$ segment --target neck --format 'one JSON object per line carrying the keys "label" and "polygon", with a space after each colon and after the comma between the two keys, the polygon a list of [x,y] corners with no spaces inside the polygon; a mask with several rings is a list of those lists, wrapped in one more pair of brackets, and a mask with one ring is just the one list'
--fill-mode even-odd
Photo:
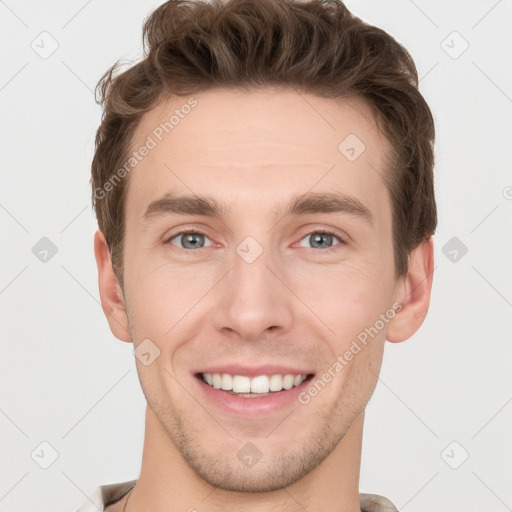
{"label": "neck", "polygon": [[198,510],[202,512],[219,512],[229,509],[235,509],[239,512],[255,512],[272,510],[282,512],[290,512],[302,508],[311,512],[328,511],[360,512],[359,499],[359,479],[364,411],[356,418],[343,438],[329,455],[315,468],[299,480],[284,488],[266,492],[235,492],[213,487],[191,469],[169,437],[148,405],[146,412],[145,434],[142,465],[139,478],[130,498],[128,512],[143,510],[162,512],[170,510]]}

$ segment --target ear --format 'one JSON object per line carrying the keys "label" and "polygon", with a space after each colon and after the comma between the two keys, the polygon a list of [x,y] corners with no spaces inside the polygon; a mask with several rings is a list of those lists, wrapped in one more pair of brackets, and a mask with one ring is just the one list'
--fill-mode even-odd
{"label": "ear", "polygon": [[403,306],[388,324],[386,332],[386,339],[391,342],[401,342],[410,338],[421,326],[428,312],[433,278],[433,241],[430,237],[409,254],[409,267],[407,275],[401,278],[397,284],[395,300]]}
{"label": "ear", "polygon": [[115,337],[122,341],[128,342],[132,342],[129,326],[124,297],[117,277],[112,266],[109,249],[104,234],[99,230],[95,232],[94,243],[94,249],[98,272],[98,279],[101,304],[111,330]]}

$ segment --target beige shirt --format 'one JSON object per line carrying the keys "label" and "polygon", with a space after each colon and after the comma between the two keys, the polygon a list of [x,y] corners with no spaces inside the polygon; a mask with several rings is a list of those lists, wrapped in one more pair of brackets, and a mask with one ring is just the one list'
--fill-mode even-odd
{"label": "beige shirt", "polygon": [[[73,512],[95,512],[104,511],[105,507],[113,504],[123,498],[135,484],[137,480],[132,480],[125,482],[100,486],[89,496],[87,501],[78,509]],[[397,508],[386,498],[381,495],[360,493],[360,500],[361,512],[399,512]]]}

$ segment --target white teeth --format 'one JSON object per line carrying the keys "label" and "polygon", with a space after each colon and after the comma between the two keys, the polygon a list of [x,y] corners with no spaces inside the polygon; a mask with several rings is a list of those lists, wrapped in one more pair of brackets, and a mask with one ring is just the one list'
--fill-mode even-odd
{"label": "white teeth", "polygon": [[227,374],[222,374],[221,379],[221,389],[224,390],[229,390],[233,388],[233,378],[231,375]]}
{"label": "white teeth", "polygon": [[286,389],[290,389],[293,387],[294,381],[294,376],[289,374],[285,376],[285,377],[283,380],[283,388]]}
{"label": "white teeth", "polygon": [[296,375],[293,382],[293,386],[295,387],[299,385],[303,382],[302,376],[300,375]]}
{"label": "white teeth", "polygon": [[251,379],[247,376],[213,373],[203,373],[202,378],[204,382],[216,389],[221,389],[227,391],[232,391],[235,393],[245,393],[264,394],[270,391],[276,392],[284,389],[287,390],[300,385],[306,379],[307,375],[294,375],[290,374],[282,375],[277,374],[269,376],[267,375],[261,375]]}
{"label": "white teeth", "polygon": [[212,379],[213,382],[212,383],[214,388],[216,389],[220,389],[221,387],[222,378],[220,374],[209,374]]}
{"label": "white teeth", "polygon": [[270,381],[269,386],[270,391],[278,391],[282,390],[282,385],[283,379],[281,375],[274,375],[270,377]]}
{"label": "white teeth", "polygon": [[262,375],[252,379],[250,384],[251,392],[254,393],[265,393],[269,391],[269,380],[268,376],[264,375]]}
{"label": "white teeth", "polygon": [[234,375],[233,379],[232,390],[236,393],[249,393],[251,390],[251,381],[249,377],[245,376]]}

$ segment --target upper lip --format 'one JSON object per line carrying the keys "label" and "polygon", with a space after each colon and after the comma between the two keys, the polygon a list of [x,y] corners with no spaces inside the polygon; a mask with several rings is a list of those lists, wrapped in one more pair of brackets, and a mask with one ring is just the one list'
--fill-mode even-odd
{"label": "upper lip", "polygon": [[277,375],[275,374],[285,375],[289,374],[296,375],[306,375],[314,373],[314,372],[308,369],[303,369],[286,366],[270,364],[254,366],[246,366],[239,364],[233,364],[229,365],[216,365],[196,370],[191,373],[195,374],[210,373],[216,373],[221,374],[226,373],[232,375],[246,376],[251,378],[262,375]]}

